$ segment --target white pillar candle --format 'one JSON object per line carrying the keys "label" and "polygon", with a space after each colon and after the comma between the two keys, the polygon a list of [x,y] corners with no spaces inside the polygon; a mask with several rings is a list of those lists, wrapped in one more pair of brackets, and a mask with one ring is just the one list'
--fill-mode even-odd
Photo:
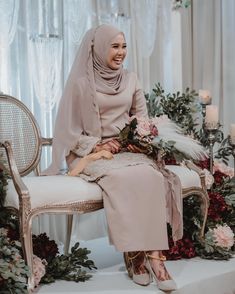
{"label": "white pillar candle", "polygon": [[230,127],[230,136],[232,144],[235,144],[235,124],[231,124]]}
{"label": "white pillar candle", "polygon": [[213,129],[218,127],[218,121],[219,123],[218,116],[218,106],[214,105],[207,105],[206,108],[205,123],[208,129]]}
{"label": "white pillar candle", "polygon": [[204,90],[200,89],[199,92],[199,99],[201,104],[207,104],[205,105],[211,104],[211,101],[212,99],[210,91],[206,90]]}

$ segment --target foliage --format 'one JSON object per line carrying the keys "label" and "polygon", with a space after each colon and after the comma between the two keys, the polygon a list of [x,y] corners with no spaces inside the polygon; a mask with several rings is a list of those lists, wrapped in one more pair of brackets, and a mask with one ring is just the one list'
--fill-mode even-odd
{"label": "foliage", "polygon": [[56,256],[55,258],[50,259],[46,268],[46,275],[42,278],[41,283],[49,283],[53,282],[57,279],[79,282],[81,281],[84,282],[92,277],[87,272],[81,269],[83,267],[91,269],[96,269],[93,261],[88,259],[87,255],[91,252],[85,248],[79,248],[79,243],[76,243],[72,248],[70,253],[67,255]]}
{"label": "foliage", "polygon": [[[179,242],[173,243],[171,237],[171,233],[169,233],[169,251],[165,252],[168,259],[175,259],[192,257],[195,253],[203,258],[218,259],[227,259],[231,257],[234,252],[234,245],[231,249],[222,248],[214,243],[211,232],[218,224],[222,225],[227,224],[235,232],[235,180],[224,171],[225,170],[213,172],[214,184],[208,191],[208,195],[210,199],[210,204],[208,212],[208,217],[206,225],[206,239],[201,239],[199,235],[199,231],[202,224],[202,218],[200,214],[200,201],[196,195],[184,199],[184,238]],[[208,147],[208,134],[206,130],[199,125],[202,119],[200,106],[197,100],[197,92],[186,89],[184,94],[179,92],[166,95],[160,84],[156,84],[151,94],[146,94],[147,103],[149,115],[153,117],[159,116],[165,114],[182,128],[185,134],[189,134],[202,143],[206,147]],[[223,162],[227,163],[232,150],[227,137],[224,141],[221,129],[217,133],[216,142],[222,142],[218,150],[217,157],[223,160]],[[201,168],[209,170],[209,160],[202,162],[196,162]],[[168,164],[174,164],[172,158]]]}
{"label": "foliage", "polygon": [[1,152],[0,154],[0,208],[2,208],[3,207],[6,196],[7,186],[7,181],[8,177],[9,177],[7,172],[4,166],[4,163]]}
{"label": "foliage", "polygon": [[216,158],[221,159],[226,164],[228,164],[229,158],[229,156],[233,155],[233,149],[231,145],[229,143],[229,137],[228,135],[225,139],[221,140],[221,143],[215,155]]}
{"label": "foliage", "polygon": [[11,241],[7,236],[7,231],[3,227],[0,231],[0,283],[1,293],[28,293],[27,288],[27,278],[29,275],[29,271],[21,254],[21,246],[20,242],[16,241]]}
{"label": "foliage", "polygon": [[198,120],[200,119],[196,116],[199,110],[199,106],[197,102],[197,98],[198,94],[193,90],[186,88],[185,92],[183,93],[178,92],[165,94],[165,92],[160,84],[158,82],[153,89],[151,94],[147,94],[145,95],[147,102],[148,112],[150,117],[155,117],[160,115],[165,114],[173,121],[182,128],[185,134],[189,135],[193,135],[197,134],[196,128],[199,124]]}

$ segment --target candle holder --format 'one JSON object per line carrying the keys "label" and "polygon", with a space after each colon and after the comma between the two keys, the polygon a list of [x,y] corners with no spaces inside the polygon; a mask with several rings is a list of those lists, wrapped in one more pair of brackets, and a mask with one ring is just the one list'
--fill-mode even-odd
{"label": "candle holder", "polygon": [[203,119],[202,123],[202,127],[204,130],[205,126],[205,122],[206,110],[206,106],[211,104],[211,99],[206,100],[208,101],[202,100],[200,102],[202,114],[202,121]]}
{"label": "candle holder", "polygon": [[205,120],[206,110],[206,106],[207,104],[200,102],[202,111],[202,127],[204,130],[205,126]]}
{"label": "candle holder", "polygon": [[205,124],[205,128],[208,135],[209,149],[210,168],[211,175],[212,173],[213,175],[213,160],[214,162],[213,153],[213,148],[215,143],[217,139],[217,133],[219,128],[219,124],[217,123],[211,122],[213,123],[207,122]]}
{"label": "candle holder", "polygon": [[234,174],[233,178],[235,178],[235,141],[234,143],[230,135],[228,137],[229,146],[230,145],[232,150],[231,154],[233,155],[234,163]]}

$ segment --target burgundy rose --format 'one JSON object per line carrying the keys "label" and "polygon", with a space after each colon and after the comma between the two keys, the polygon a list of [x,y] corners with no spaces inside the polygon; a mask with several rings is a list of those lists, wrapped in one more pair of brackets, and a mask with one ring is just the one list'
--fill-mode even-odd
{"label": "burgundy rose", "polygon": [[42,259],[46,259],[46,261],[48,261],[52,259],[59,253],[57,245],[54,240],[49,240],[48,235],[47,237],[46,233],[44,233],[37,236],[33,235],[33,253],[37,256]]}
{"label": "burgundy rose", "polygon": [[196,164],[202,169],[209,169],[209,163],[210,163],[209,159],[204,160],[200,161]]}
{"label": "burgundy rose", "polygon": [[222,220],[223,215],[227,212],[228,208],[223,196],[218,193],[209,191],[208,193],[210,200],[210,205],[208,211],[208,218],[212,219],[214,221],[218,221]]}
{"label": "burgundy rose", "polygon": [[168,260],[177,260],[183,258],[192,258],[196,256],[195,248],[193,243],[191,239],[186,237],[184,237],[184,238],[174,243],[171,237],[169,240],[169,250],[164,251],[164,254]]}
{"label": "burgundy rose", "polygon": [[221,185],[223,182],[225,177],[227,177],[227,175],[219,171],[215,171],[214,175],[213,173],[215,184],[217,185]]}

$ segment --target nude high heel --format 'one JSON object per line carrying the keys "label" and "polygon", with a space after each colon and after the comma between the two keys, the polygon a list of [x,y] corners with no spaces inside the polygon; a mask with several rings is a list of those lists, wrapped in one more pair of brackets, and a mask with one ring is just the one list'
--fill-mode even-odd
{"label": "nude high heel", "polygon": [[129,277],[132,278],[135,283],[142,286],[146,286],[150,284],[152,282],[152,278],[150,274],[145,267],[145,273],[136,274],[134,269],[135,269],[133,262],[134,260],[142,254],[144,255],[143,258],[143,264],[145,264],[145,257],[144,252],[138,251],[137,253],[132,256],[127,252],[124,253],[124,259],[125,263],[128,273]]}
{"label": "nude high heel", "polygon": [[165,256],[159,257],[154,256],[149,254],[146,252],[145,251],[146,263],[145,265],[146,267],[153,277],[154,278],[159,289],[165,291],[172,291],[177,289],[177,287],[176,283],[173,279],[165,280],[159,280],[152,268],[151,264],[150,263],[150,259],[155,259],[163,261],[167,260]]}

